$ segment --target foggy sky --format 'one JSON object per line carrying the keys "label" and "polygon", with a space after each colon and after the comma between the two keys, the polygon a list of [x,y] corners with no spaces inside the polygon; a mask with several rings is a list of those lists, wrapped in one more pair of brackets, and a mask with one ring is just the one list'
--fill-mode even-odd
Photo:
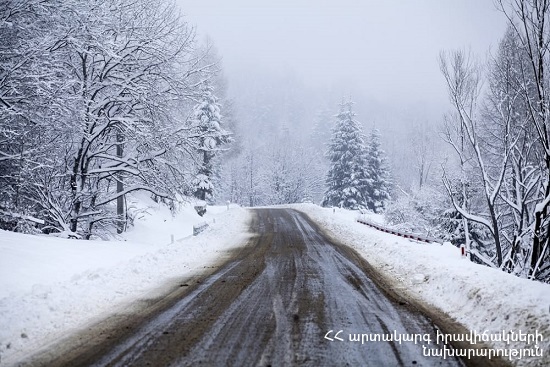
{"label": "foggy sky", "polygon": [[435,110],[442,110],[447,104],[447,95],[438,64],[439,51],[445,49],[469,48],[481,58],[486,57],[488,50],[496,48],[506,26],[504,17],[496,8],[492,0],[392,0],[388,1],[354,0],[279,0],[275,1],[241,0],[178,0],[182,11],[189,23],[196,25],[199,36],[209,35],[223,58],[223,66],[229,85],[252,68],[273,72],[291,72],[313,87],[329,87],[334,83],[353,84],[369,97],[384,105],[410,106],[419,104]]}

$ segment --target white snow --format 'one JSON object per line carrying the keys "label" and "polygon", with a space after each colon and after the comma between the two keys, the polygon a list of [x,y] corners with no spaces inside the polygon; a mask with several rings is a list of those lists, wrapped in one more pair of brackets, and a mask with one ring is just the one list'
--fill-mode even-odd
{"label": "white snow", "polygon": [[[0,230],[0,365],[16,363],[20,358],[59,337],[128,306],[137,299],[145,298],[158,287],[175,278],[183,279],[197,273],[224,255],[225,251],[241,245],[247,236],[248,211],[237,207],[209,207],[205,217],[198,217],[191,204],[173,218],[167,208],[150,202],[150,208],[137,216],[135,226],[118,241],[84,241],[25,235]],[[494,269],[472,263],[461,257],[459,249],[449,244],[428,244],[415,242],[378,231],[356,222],[357,212],[340,209],[327,209],[311,204],[297,204],[290,206],[306,213],[329,233],[343,243],[355,249],[382,273],[394,280],[393,286],[410,297],[434,306],[473,331],[495,333],[510,330],[542,334],[545,340],[538,345],[545,351],[543,359],[528,358],[512,361],[519,366],[534,366],[549,365],[550,331],[550,285],[521,279]],[[193,224],[209,222],[209,228],[197,237],[191,236]],[[492,342],[495,348],[526,348],[525,343],[516,342],[506,345],[502,342]],[[369,215],[369,220],[383,224],[383,215]],[[170,244],[172,235],[176,242]]]}
{"label": "white snow", "polygon": [[[472,331],[494,333],[514,331],[528,332],[533,334],[537,331],[543,335],[544,339],[538,346],[544,350],[544,358],[537,357],[511,361],[518,366],[537,366],[550,365],[550,285],[519,278],[495,269],[473,263],[461,257],[459,248],[455,247],[450,244],[429,244],[416,242],[381,232],[356,222],[360,213],[341,209],[322,208],[312,204],[298,204],[289,206],[307,214],[331,235],[357,251],[372,265],[382,273],[395,281],[394,287],[404,292],[408,296],[434,306],[462,324]],[[523,342],[512,342],[508,345],[504,342],[490,342],[494,348],[517,349],[532,348]],[[369,215],[369,220],[381,222],[381,217],[372,218]]]}
{"label": "white snow", "polygon": [[[0,365],[15,363],[30,352],[54,340],[68,331],[78,329],[95,320],[105,318],[119,310],[130,306],[135,300],[148,297],[159,287],[177,278],[183,279],[199,273],[226,255],[226,251],[244,244],[247,233],[249,212],[236,206],[208,207],[206,216],[200,217],[190,204],[173,217],[167,208],[151,201],[147,203],[148,209],[143,208],[142,199],[136,203],[141,214],[135,219],[135,225],[118,241],[88,241],[64,239],[46,236],[32,236],[0,230]],[[192,237],[193,225],[207,221],[209,226],[207,230],[196,237]],[[175,242],[171,243],[173,234]]]}

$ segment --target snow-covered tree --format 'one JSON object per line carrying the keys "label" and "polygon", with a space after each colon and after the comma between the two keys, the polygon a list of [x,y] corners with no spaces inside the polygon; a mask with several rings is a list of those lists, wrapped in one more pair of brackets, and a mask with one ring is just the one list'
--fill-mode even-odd
{"label": "snow-covered tree", "polygon": [[[515,243],[510,255],[515,256],[518,252],[525,252],[519,257],[527,260],[526,273],[530,278],[550,281],[550,117],[549,76],[547,66],[550,60],[550,36],[548,32],[550,17],[550,2],[540,0],[523,0],[511,1],[499,0],[498,3],[506,16],[515,39],[513,45],[519,57],[514,61],[513,74],[519,81],[507,97],[511,99],[521,98],[523,106],[519,116],[526,116],[524,125],[530,133],[526,143],[538,155],[534,166],[526,154],[517,155],[512,151],[511,160],[516,168],[520,168],[525,172],[515,171],[515,189],[508,191],[519,200],[509,201],[510,206],[516,206],[527,197],[527,203],[537,203],[532,207],[526,208],[522,207],[515,211],[516,218],[522,217],[533,221],[528,231],[524,231],[521,241],[530,240],[530,244],[521,249]],[[518,141],[519,151],[524,150],[524,142],[521,137]],[[526,216],[520,212],[527,209],[533,213]],[[530,181],[528,187],[520,188],[526,181]],[[518,166],[516,159],[521,159]],[[535,185],[530,184],[537,181]]]}
{"label": "snow-covered tree", "polygon": [[366,159],[367,174],[368,178],[365,185],[363,194],[368,208],[376,213],[382,212],[390,199],[391,185],[391,177],[384,151],[380,148],[380,132],[375,127],[369,135]]}
{"label": "snow-covered tree", "polygon": [[269,205],[313,201],[323,190],[324,177],[320,177],[317,162],[316,150],[307,144],[303,136],[284,135],[280,137],[274,137],[260,146],[251,144],[247,141],[241,154],[230,159],[223,167],[221,181],[225,183],[223,198],[239,204],[248,206]]}
{"label": "snow-covered tree", "polygon": [[327,189],[322,202],[322,206],[329,207],[338,207],[354,209],[366,207],[367,203],[363,193],[368,176],[365,158],[366,149],[360,125],[354,118],[355,114],[352,110],[352,102],[350,101],[341,104],[327,154],[330,161],[330,166],[326,180]]}
{"label": "snow-covered tree", "polygon": [[[502,265],[502,240],[500,232],[498,208],[496,202],[503,183],[508,162],[510,149],[515,143],[508,132],[512,121],[509,115],[503,119],[505,133],[503,142],[497,146],[500,162],[496,162],[497,169],[492,169],[488,163],[489,159],[488,145],[483,141],[481,118],[478,105],[481,91],[481,75],[480,71],[467,55],[459,51],[448,55],[442,54],[440,61],[441,69],[447,83],[449,94],[454,110],[453,118],[448,119],[445,138],[458,154],[461,162],[466,162],[473,165],[473,171],[478,182],[483,183],[483,199],[485,208],[481,207],[480,212],[473,214],[473,207],[468,210],[464,208],[468,203],[467,199],[460,204],[456,201],[456,195],[453,191],[453,186],[448,178],[444,176],[445,186],[456,210],[467,220],[485,226],[492,234],[497,266]],[[462,185],[466,185],[467,181],[464,177]],[[466,245],[470,246],[468,239]],[[506,105],[501,106],[506,109]]]}
{"label": "snow-covered tree", "polygon": [[[510,24],[494,57],[490,60],[485,74],[463,51],[441,56],[441,67],[448,86],[454,113],[448,116],[445,128],[445,138],[453,148],[460,163],[461,178],[451,178],[450,170],[444,169],[444,184],[455,211],[455,221],[461,217],[465,243],[471,246],[470,253],[483,263],[523,276],[548,281],[550,277],[550,253],[548,249],[550,238],[550,217],[548,213],[550,187],[548,183],[550,161],[548,137],[549,104],[547,95],[548,77],[540,65],[547,63],[549,55],[547,25],[550,6],[545,2],[519,0],[508,4],[499,1],[503,11],[509,16]],[[475,235],[474,230],[483,235]],[[484,81],[487,87],[481,88]]]}
{"label": "snow-covered tree", "polygon": [[223,146],[231,141],[231,134],[222,127],[222,117],[217,99],[213,92],[212,87],[207,83],[205,83],[201,100],[194,108],[193,115],[190,121],[190,129],[192,133],[192,138],[200,155],[200,164],[198,172],[193,182],[193,191],[195,196],[201,200],[206,200],[211,198],[214,189],[212,181],[214,172],[213,163],[213,159],[223,148]]}
{"label": "snow-covered tree", "polygon": [[184,121],[190,110],[181,107],[201,92],[196,86],[213,74],[212,65],[201,63],[201,56],[191,52],[194,48],[194,30],[185,23],[171,1],[100,0],[88,1],[77,0],[55,1],[23,0],[5,2],[0,5],[0,35],[3,40],[0,52],[0,224],[4,228],[15,228],[12,223],[24,218],[38,217],[44,224],[40,229],[44,232],[64,232],[68,235],[89,238],[97,227],[108,233],[115,225],[125,223],[124,198],[130,192],[144,190],[171,201],[189,187],[191,169],[184,166],[193,151]]}
{"label": "snow-covered tree", "polygon": [[[35,0],[23,1],[5,1],[0,4],[0,80],[0,226],[5,229],[20,230],[32,230],[33,218],[40,216],[39,209],[33,202],[36,185],[43,181],[48,181],[53,178],[45,172],[56,160],[60,144],[60,134],[52,131],[48,126],[59,124],[61,116],[69,111],[66,98],[62,92],[65,82],[56,76],[63,73],[60,61],[47,57],[55,43],[60,27],[60,15],[65,9],[64,4]],[[50,93],[57,89],[57,94]]]}

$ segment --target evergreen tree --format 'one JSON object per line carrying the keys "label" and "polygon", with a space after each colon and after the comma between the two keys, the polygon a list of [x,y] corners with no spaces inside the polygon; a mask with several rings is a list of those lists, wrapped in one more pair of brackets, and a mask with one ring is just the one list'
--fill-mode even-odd
{"label": "evergreen tree", "polygon": [[331,128],[333,115],[329,111],[328,109],[323,109],[317,113],[315,118],[314,123],[310,137],[312,145],[316,148],[325,150],[324,149],[326,146],[327,141],[329,141],[331,137]]}
{"label": "evergreen tree", "polygon": [[206,83],[202,95],[202,100],[195,106],[191,123],[191,127],[196,145],[197,150],[199,151],[201,163],[199,170],[193,181],[193,188],[195,197],[202,200],[211,199],[214,188],[212,181],[213,177],[213,160],[217,153],[221,151],[221,146],[228,143],[232,140],[229,132],[222,128],[222,116],[220,112],[220,107],[210,85]]}
{"label": "evergreen tree", "polygon": [[369,144],[366,157],[366,165],[368,178],[363,192],[366,202],[367,208],[377,213],[382,211],[385,207],[390,198],[390,191],[391,187],[390,174],[386,161],[385,152],[380,147],[380,132],[374,127],[369,137]]}
{"label": "evergreen tree", "polygon": [[355,115],[352,110],[352,101],[341,104],[336,124],[333,130],[329,150],[327,154],[330,161],[330,166],[326,181],[328,187],[322,202],[322,206],[333,206],[353,209],[364,208],[366,204],[362,188],[365,184],[367,180],[367,175],[365,161],[365,147],[360,125],[354,118]]}

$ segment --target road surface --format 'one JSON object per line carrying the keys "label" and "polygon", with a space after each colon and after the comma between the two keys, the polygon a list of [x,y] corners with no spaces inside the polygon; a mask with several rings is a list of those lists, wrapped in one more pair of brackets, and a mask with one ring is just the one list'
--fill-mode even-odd
{"label": "road surface", "polygon": [[[157,314],[126,321],[125,327],[107,336],[103,335],[104,342],[86,343],[82,335],[79,347],[69,348],[62,353],[52,353],[28,363],[38,365],[42,362],[51,366],[382,366],[461,366],[462,361],[423,356],[423,344],[431,348],[438,348],[434,344],[436,329],[431,321],[404,302],[397,302],[386,296],[368,276],[364,265],[351,250],[334,243],[301,213],[288,209],[256,209],[252,229],[255,234],[239,254],[210,276],[193,284],[180,284],[186,291]],[[388,341],[360,342],[349,340],[358,338],[357,334],[382,335],[429,335],[433,343]]]}

